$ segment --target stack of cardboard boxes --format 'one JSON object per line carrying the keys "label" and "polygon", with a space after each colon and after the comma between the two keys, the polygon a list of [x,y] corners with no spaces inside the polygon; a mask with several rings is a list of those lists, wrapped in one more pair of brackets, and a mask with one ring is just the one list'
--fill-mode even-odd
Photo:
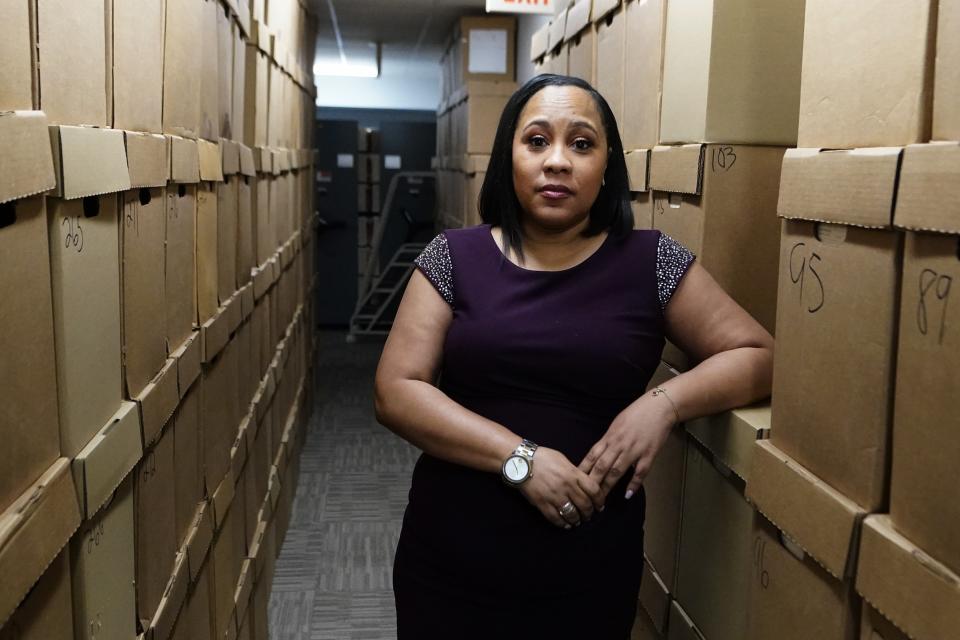
{"label": "stack of cardboard boxes", "polygon": [[38,0],[5,5],[0,22],[0,204],[0,287],[6,303],[0,317],[3,356],[0,383],[11,392],[0,422],[6,441],[0,472],[0,638],[188,637],[264,638],[271,575],[267,570],[286,526],[304,424],[312,406],[312,231],[313,20],[298,1],[271,2],[268,16],[262,1],[154,0],[132,8],[115,0]]}
{"label": "stack of cardboard boxes", "polygon": [[[757,448],[749,494],[766,519],[757,518],[756,541],[766,550],[765,583],[752,591],[754,618],[750,637],[810,638],[928,639],[954,637],[960,624],[960,563],[955,463],[958,448],[956,411],[951,410],[958,392],[957,332],[950,322],[949,285],[958,274],[960,158],[956,31],[960,23],[960,4],[953,0],[918,2],[877,11],[871,2],[855,1],[839,7],[821,0],[807,0],[798,149],[786,152],[778,211],[783,221],[771,440]],[[880,41],[890,43],[889,49],[871,47]]]}
{"label": "stack of cardboard boxes", "polygon": [[479,224],[478,200],[500,116],[507,101],[515,90],[515,55],[516,23],[514,18],[494,17],[466,17],[460,19],[441,63],[443,71],[442,101],[438,111],[437,156],[437,200],[439,228],[454,228]]}
{"label": "stack of cardboard boxes", "polygon": [[381,179],[382,157],[379,151],[379,135],[376,131],[360,128],[358,135],[357,173],[358,189],[358,202],[357,209],[359,218],[358,225],[359,234],[358,241],[358,291],[363,294],[363,284],[365,280],[375,278],[380,272],[379,258],[373,254],[374,232],[380,219],[381,205]]}

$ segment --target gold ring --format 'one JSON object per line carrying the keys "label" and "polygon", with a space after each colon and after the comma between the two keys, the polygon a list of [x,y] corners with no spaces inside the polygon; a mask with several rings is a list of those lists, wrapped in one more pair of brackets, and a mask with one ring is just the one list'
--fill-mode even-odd
{"label": "gold ring", "polygon": [[576,506],[570,501],[568,501],[559,508],[559,514],[562,519],[569,521],[569,517],[577,513]]}

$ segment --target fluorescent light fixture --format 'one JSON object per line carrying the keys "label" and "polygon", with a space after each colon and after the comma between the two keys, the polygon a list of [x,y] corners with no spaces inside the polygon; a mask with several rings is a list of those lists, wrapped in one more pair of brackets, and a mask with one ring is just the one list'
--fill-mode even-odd
{"label": "fluorescent light fixture", "polygon": [[323,62],[317,61],[314,66],[314,75],[319,76],[350,77],[365,78],[375,78],[379,77],[379,65],[375,62],[354,63],[344,62]]}

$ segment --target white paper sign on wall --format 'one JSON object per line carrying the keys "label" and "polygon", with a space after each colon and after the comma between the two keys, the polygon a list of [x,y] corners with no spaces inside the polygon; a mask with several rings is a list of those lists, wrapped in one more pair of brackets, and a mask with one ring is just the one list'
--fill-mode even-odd
{"label": "white paper sign on wall", "polygon": [[486,0],[486,12],[537,14],[547,14],[551,15],[555,13],[555,6],[558,0]]}

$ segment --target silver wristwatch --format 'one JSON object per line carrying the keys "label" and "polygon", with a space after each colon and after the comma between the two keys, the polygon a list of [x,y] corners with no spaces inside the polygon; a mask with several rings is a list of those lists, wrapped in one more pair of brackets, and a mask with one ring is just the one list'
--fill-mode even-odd
{"label": "silver wristwatch", "polygon": [[537,448],[536,444],[526,439],[524,439],[511,455],[505,460],[502,466],[502,478],[508,485],[515,486],[519,486],[533,476],[533,457]]}

